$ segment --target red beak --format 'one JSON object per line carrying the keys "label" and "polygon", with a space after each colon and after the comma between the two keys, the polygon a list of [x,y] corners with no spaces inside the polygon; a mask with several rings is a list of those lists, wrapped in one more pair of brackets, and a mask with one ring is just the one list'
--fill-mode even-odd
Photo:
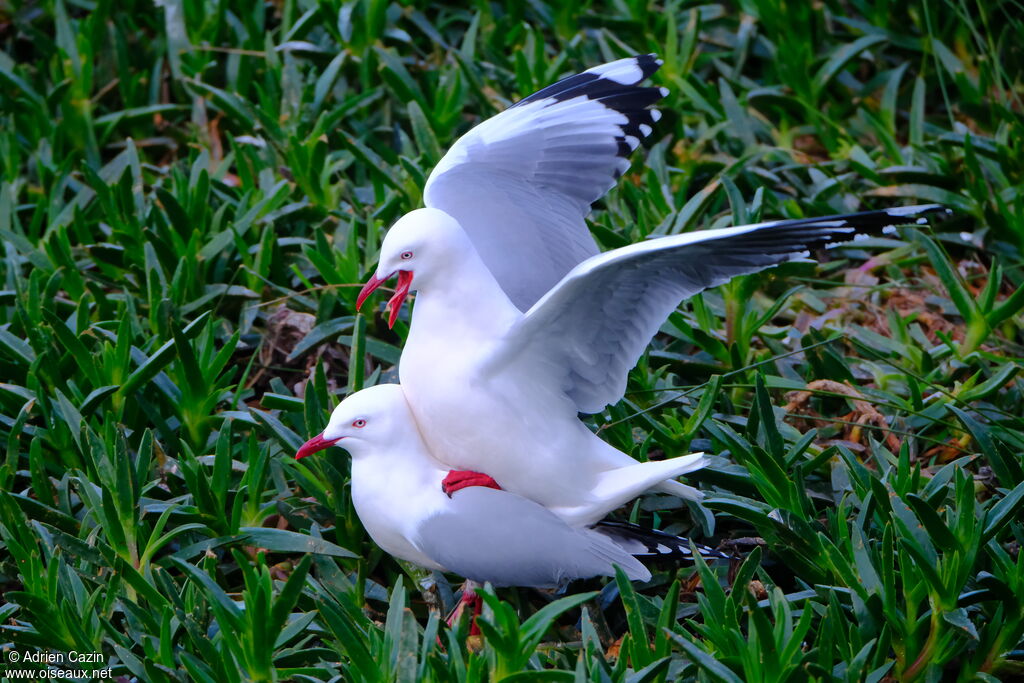
{"label": "red beak", "polygon": [[326,439],[321,434],[312,438],[303,444],[297,452],[294,458],[299,459],[306,457],[336,444],[342,437],[335,439]]}
{"label": "red beak", "polygon": [[[389,327],[393,327],[396,321],[402,305],[408,295],[413,279],[413,272],[404,270],[397,271],[398,281],[395,292],[389,301],[386,310],[390,310],[389,321]],[[361,307],[368,296],[382,285],[390,276],[379,278],[374,274],[364,285],[357,298],[357,311]]]}
{"label": "red beak", "polygon": [[403,304],[408,295],[413,279],[413,271],[400,270],[398,273],[398,281],[395,292],[386,307],[390,309],[389,322],[389,328],[393,328]]}
{"label": "red beak", "polygon": [[368,296],[383,284],[387,278],[381,279],[376,277],[375,273],[365,284],[359,293],[356,304],[357,311],[359,310]]}

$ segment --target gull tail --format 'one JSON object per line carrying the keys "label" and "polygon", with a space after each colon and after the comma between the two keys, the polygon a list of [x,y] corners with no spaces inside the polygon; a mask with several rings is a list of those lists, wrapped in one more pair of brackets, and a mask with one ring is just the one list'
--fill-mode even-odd
{"label": "gull tail", "polygon": [[635,557],[642,558],[692,561],[693,555],[691,544],[702,557],[709,559],[730,559],[734,556],[694,542],[689,539],[623,522],[602,521],[593,526],[593,530],[609,538],[617,545]]}
{"label": "gull tail", "polygon": [[663,490],[673,494],[696,500],[701,498],[700,492],[688,486],[672,481],[676,477],[705,467],[706,460],[702,452],[659,461],[637,462],[626,455],[609,447],[609,451],[619,456],[619,460],[631,463],[610,467],[598,474],[585,502],[571,507],[551,507],[551,511],[572,526],[582,526],[594,524],[610,512],[651,489]]}
{"label": "gull tail", "polygon": [[661,483],[654,487],[654,490],[660,492],[675,496],[685,500],[690,500],[700,502],[704,497],[703,492],[698,489],[674,480],[669,480]]}
{"label": "gull tail", "polygon": [[625,503],[648,490],[654,488],[699,501],[702,496],[696,489],[671,480],[676,477],[705,467],[706,461],[703,452],[663,460],[640,463],[610,469],[601,474],[593,490],[595,498],[606,501],[618,501],[614,507]]}
{"label": "gull tail", "polygon": [[583,529],[577,531],[586,533],[590,546],[590,551],[609,563],[604,575],[614,576],[613,566],[619,566],[630,580],[644,582],[649,581],[652,577],[651,573],[630,549],[625,544],[618,541],[613,535],[605,533],[599,528]]}

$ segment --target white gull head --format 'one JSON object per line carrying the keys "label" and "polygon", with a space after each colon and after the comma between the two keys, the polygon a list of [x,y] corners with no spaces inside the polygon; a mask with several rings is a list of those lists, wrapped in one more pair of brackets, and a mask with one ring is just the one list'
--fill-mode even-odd
{"label": "white gull head", "polygon": [[415,276],[412,292],[422,287],[444,270],[446,265],[465,252],[475,252],[470,240],[458,222],[444,211],[430,208],[421,208],[406,214],[395,223],[387,233],[382,243],[376,274],[378,278],[387,278],[402,270],[412,271]]}
{"label": "white gull head", "polygon": [[368,388],[349,396],[335,408],[324,431],[306,442],[298,451],[295,458],[302,458],[334,445],[345,448],[354,458],[389,452],[402,452],[384,447],[415,437],[419,441],[419,436],[401,388],[398,384],[384,384]]}
{"label": "white gull head", "polygon": [[389,230],[382,243],[376,272],[363,288],[357,300],[357,307],[384,282],[397,275],[398,282],[394,296],[387,302],[390,313],[389,323],[393,325],[404,301],[410,292],[429,288],[435,283],[451,276],[452,266],[479,257],[469,238],[456,220],[443,211],[431,208],[421,208],[408,213],[398,220]]}

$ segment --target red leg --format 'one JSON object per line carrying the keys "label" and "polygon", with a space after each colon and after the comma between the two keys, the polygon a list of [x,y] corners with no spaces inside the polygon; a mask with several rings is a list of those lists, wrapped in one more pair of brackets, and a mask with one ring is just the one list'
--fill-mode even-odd
{"label": "red leg", "polygon": [[471,471],[451,470],[442,482],[442,489],[450,498],[457,491],[467,487],[478,486],[486,487],[501,490],[501,488],[494,479],[487,475],[482,473]]}
{"label": "red leg", "polygon": [[451,627],[458,622],[463,612],[468,608],[473,608],[469,635],[480,635],[481,632],[476,622],[477,617],[482,613],[483,604],[483,600],[477,595],[472,586],[467,583],[463,588],[462,596],[459,603],[446,620],[447,625]]}
{"label": "red leg", "polygon": [[481,635],[481,632],[477,623],[477,618],[481,615],[483,607],[483,600],[474,591],[470,600],[473,607],[473,615],[470,627],[470,635]]}

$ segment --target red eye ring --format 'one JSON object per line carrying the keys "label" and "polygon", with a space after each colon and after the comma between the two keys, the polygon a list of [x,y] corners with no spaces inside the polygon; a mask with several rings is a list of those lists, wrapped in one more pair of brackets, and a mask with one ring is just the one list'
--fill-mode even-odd
{"label": "red eye ring", "polygon": [[406,252],[401,253],[400,258],[403,260],[408,260],[412,258],[413,256],[413,252],[411,251],[404,251]]}
{"label": "red eye ring", "polygon": [[366,424],[366,420],[361,418],[356,420],[352,423],[352,427],[359,428],[363,428]]}

